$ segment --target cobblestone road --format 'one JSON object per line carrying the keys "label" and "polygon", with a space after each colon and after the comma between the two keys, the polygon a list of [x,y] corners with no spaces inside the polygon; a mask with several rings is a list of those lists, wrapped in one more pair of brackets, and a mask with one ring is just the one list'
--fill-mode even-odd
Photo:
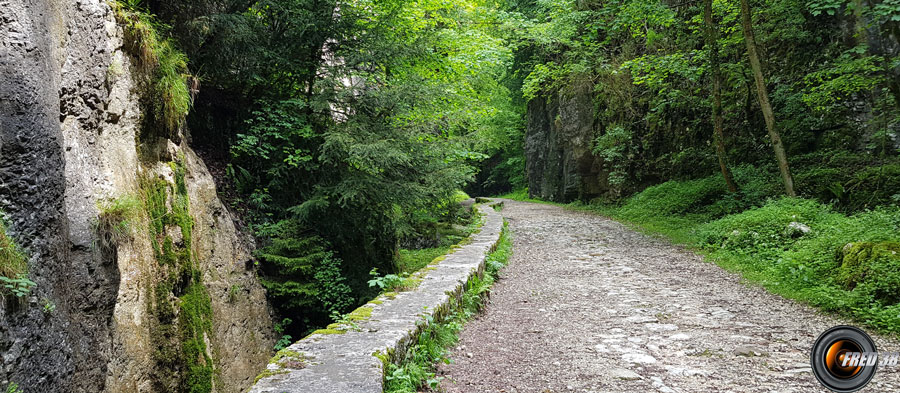
{"label": "cobblestone road", "polygon": [[[635,232],[616,222],[591,214],[566,210],[551,205],[506,201],[503,212],[514,235],[514,253],[494,288],[487,311],[467,325],[452,356],[454,363],[440,367],[447,392],[818,392],[823,391],[809,369],[808,356],[815,338],[827,328],[847,322],[821,315],[811,308],[768,293],[690,252],[668,243]],[[880,368],[864,392],[900,391],[900,374],[897,368]],[[898,343],[873,334],[879,350],[899,351]]]}

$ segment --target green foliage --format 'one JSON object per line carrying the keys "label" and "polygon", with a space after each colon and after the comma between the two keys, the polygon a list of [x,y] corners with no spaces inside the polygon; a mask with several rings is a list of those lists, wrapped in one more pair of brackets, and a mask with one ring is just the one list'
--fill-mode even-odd
{"label": "green foliage", "polygon": [[169,135],[174,135],[183,125],[192,103],[192,97],[189,85],[196,82],[188,71],[188,60],[184,53],[178,50],[174,40],[166,37],[169,27],[159,21],[147,11],[143,9],[139,1],[113,1],[113,7],[117,20],[125,29],[126,47],[138,60],[139,66],[147,74],[150,108],[154,118],[158,125],[168,131]]}
{"label": "green foliage", "polygon": [[11,294],[19,298],[23,297],[29,294],[36,285],[37,284],[30,280],[26,274],[18,274],[13,278],[4,276],[0,276],[0,288],[2,288],[0,294],[5,293]]}
{"label": "green foliage", "polygon": [[56,309],[56,307],[55,303],[50,300],[46,298],[41,299],[42,306],[42,310],[45,314],[49,314],[53,313]]}
{"label": "green foliage", "polygon": [[[608,176],[600,185],[604,198],[619,200],[650,185],[672,180],[693,179],[718,170],[710,114],[713,82],[704,27],[702,3],[678,4],[656,1],[630,0],[595,2],[563,0],[510,4],[510,11],[524,19],[510,35],[516,46],[515,71],[525,76],[521,88],[524,100],[559,104],[564,96],[588,87],[593,101],[594,147],[590,173]],[[869,43],[894,41],[900,7],[890,2],[863,3],[823,0],[768,0],[752,6],[758,47],[762,50],[776,120],[793,167],[795,156],[828,152],[870,153],[866,165],[882,165],[881,158],[896,159],[900,62],[892,60],[893,52]],[[777,179],[778,168],[773,164],[768,140],[759,134],[765,127],[756,99],[754,82],[749,69],[737,2],[713,1],[711,10],[721,77],[721,90],[725,156],[731,164],[751,165]],[[578,171],[587,172],[588,158],[581,157]],[[867,207],[885,204],[885,199],[879,195]],[[854,212],[866,207],[852,201]]]}
{"label": "green foliage", "polygon": [[649,216],[671,216],[705,212],[706,208],[725,194],[727,190],[720,176],[712,176],[702,179],[682,181],[670,181],[650,187],[628,199],[619,211],[622,216],[630,220],[640,220]]}
{"label": "green foliage", "polygon": [[291,325],[293,321],[289,318],[285,318],[280,322],[275,322],[274,327],[275,333],[282,335],[276,342],[274,348],[276,351],[280,351],[285,348],[292,344],[292,335],[284,334],[287,326]]}
{"label": "green foliage", "polygon": [[858,47],[847,51],[837,58],[833,66],[808,74],[805,78],[807,90],[802,99],[816,111],[825,112],[827,108],[846,102],[848,106],[853,104],[854,95],[869,92],[880,83],[883,59],[878,56],[869,56],[859,57],[866,52],[864,47]]}
{"label": "green foliage", "polygon": [[7,387],[7,393],[21,393],[23,392],[18,384],[14,382],[10,382]]}
{"label": "green foliage", "polygon": [[99,204],[98,208],[100,212],[95,226],[101,247],[111,249],[123,242],[131,239],[134,233],[135,226],[141,218],[140,214],[142,209],[141,201],[136,197],[129,195],[125,195],[115,199]]}
{"label": "green foliage", "polygon": [[155,49],[158,59],[158,63],[153,83],[153,89],[154,97],[153,108],[156,118],[171,132],[179,130],[184,123],[191,106],[192,99],[188,84],[192,82],[192,77],[188,72],[186,56],[176,48],[174,42],[170,40],[160,42]]}
{"label": "green foliage", "polygon": [[894,197],[900,189],[900,162],[893,159],[873,163],[871,156],[851,154],[840,152],[824,152],[800,157],[796,160],[798,164],[795,178],[803,196],[833,204],[836,209],[846,212],[857,212],[881,206],[898,205]]}
{"label": "green foliage", "polygon": [[382,276],[378,275],[377,269],[373,268],[370,274],[373,278],[368,281],[369,287],[378,287],[381,291],[396,292],[412,289],[414,287],[410,281],[409,273],[401,273],[400,275],[394,274],[389,274]]}
{"label": "green foliage", "polygon": [[303,227],[297,221],[282,221],[268,229],[272,237],[270,243],[258,251],[262,284],[267,290],[268,297],[280,315],[291,316],[284,319],[295,323],[282,326],[283,330],[290,332],[289,336],[298,336],[316,326],[324,326],[329,322],[332,314],[345,312],[354,304],[354,299],[341,269],[341,260],[335,257],[333,252],[327,250],[327,243],[319,237],[304,232]]}

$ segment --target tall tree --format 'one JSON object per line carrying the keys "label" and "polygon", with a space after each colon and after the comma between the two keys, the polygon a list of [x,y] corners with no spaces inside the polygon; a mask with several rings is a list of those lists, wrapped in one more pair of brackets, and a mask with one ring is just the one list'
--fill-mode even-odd
{"label": "tall tree", "polygon": [[752,16],[749,3],[749,0],[741,0],[741,13],[744,36],[748,54],[757,89],[759,103],[762,110],[768,133],[770,137],[786,191],[789,196],[796,196],[787,158],[780,135],[775,128],[775,122],[773,110],[769,99],[764,75],[762,70],[756,43],[752,27]]}
{"label": "tall tree", "polygon": [[704,34],[709,53],[709,60],[713,83],[713,98],[712,111],[714,130],[714,138],[716,146],[716,150],[719,166],[726,183],[727,187],[730,192],[736,192],[737,189],[727,163],[724,141],[721,88],[722,82],[722,76],[719,62],[718,51],[718,40],[717,28],[713,21],[712,14],[712,0],[704,0],[704,19],[705,25]]}

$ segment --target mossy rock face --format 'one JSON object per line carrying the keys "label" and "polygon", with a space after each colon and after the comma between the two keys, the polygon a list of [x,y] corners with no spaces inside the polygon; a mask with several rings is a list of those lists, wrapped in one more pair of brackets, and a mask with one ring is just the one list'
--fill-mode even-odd
{"label": "mossy rock face", "polygon": [[848,290],[860,290],[868,293],[876,299],[893,304],[900,301],[900,243],[888,241],[882,242],[864,242],[848,243],[838,251],[837,256],[840,264],[837,277],[838,281]]}

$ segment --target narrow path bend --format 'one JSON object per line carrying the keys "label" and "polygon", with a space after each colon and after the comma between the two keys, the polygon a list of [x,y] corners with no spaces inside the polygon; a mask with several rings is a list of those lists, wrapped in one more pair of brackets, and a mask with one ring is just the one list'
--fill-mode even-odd
{"label": "narrow path bend", "polygon": [[[445,391],[470,393],[525,392],[821,392],[821,388],[809,369],[808,358],[812,343],[821,332],[844,321],[818,314],[814,309],[770,294],[678,247],[635,232],[614,221],[587,213],[570,211],[550,205],[505,201],[504,213],[514,234],[514,253],[492,293],[491,300],[484,313],[466,325],[458,347],[452,353],[453,364],[440,366]],[[880,368],[864,392],[900,391],[900,375],[895,368]],[[879,350],[898,351],[898,342],[873,335]]]}

